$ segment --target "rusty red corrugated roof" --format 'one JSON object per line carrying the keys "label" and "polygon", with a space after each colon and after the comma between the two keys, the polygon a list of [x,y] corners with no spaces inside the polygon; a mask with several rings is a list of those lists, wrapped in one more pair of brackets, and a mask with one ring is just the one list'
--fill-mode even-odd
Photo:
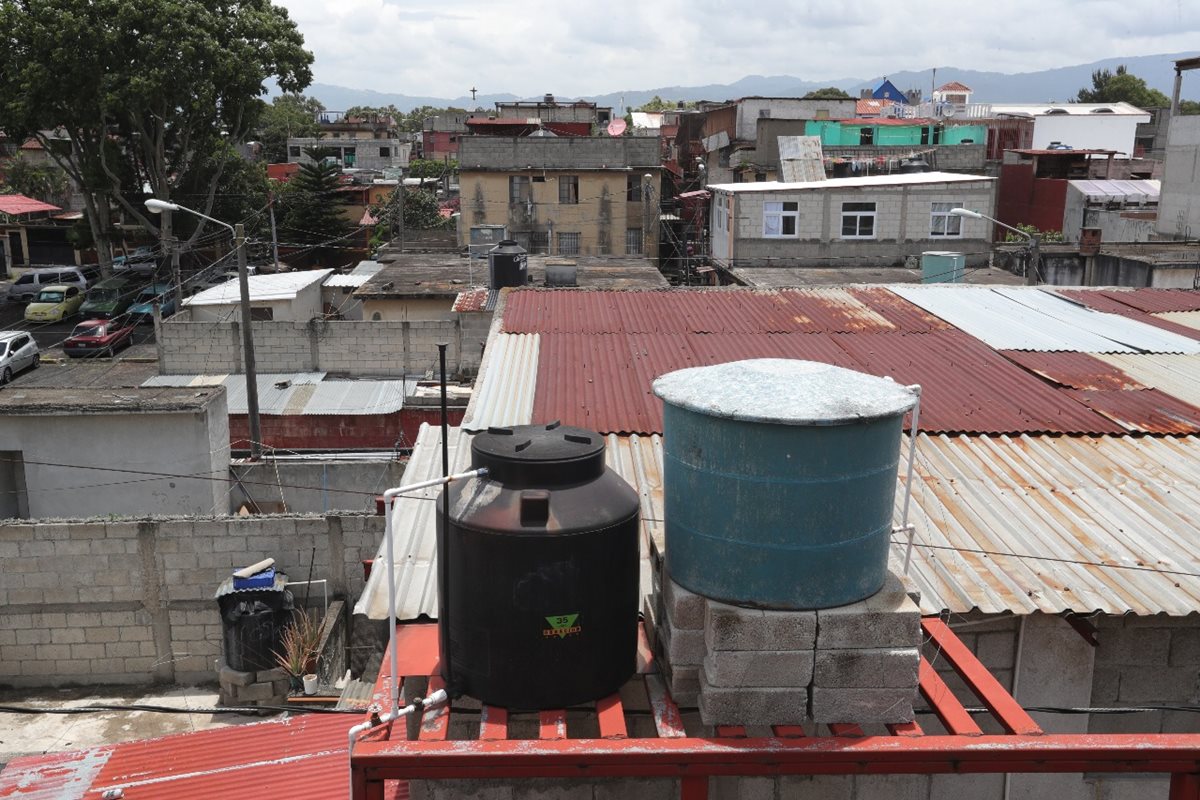
{"label": "rusty red corrugated roof", "polygon": [[951,81],[938,87],[935,91],[940,92],[972,92],[972,90],[967,86],[957,81]]}
{"label": "rusty red corrugated roof", "polygon": [[[557,419],[606,433],[661,433],[662,406],[649,387],[656,377],[672,370],[758,357],[798,358],[821,361],[924,386],[921,428],[925,432],[1121,434],[1128,429],[1090,407],[1085,398],[1054,386],[975,338],[923,312],[882,287],[865,288],[762,291],[737,290],[628,292],[519,290],[509,295],[502,328],[509,333],[539,334],[540,340],[533,419]],[[1143,398],[1149,425],[1155,426],[1161,403],[1150,394]],[[1136,416],[1137,398],[1121,398],[1120,406]],[[1090,364],[1092,373],[1112,375],[1112,369]]]}
{"label": "rusty red corrugated roof", "polygon": [[1118,390],[1138,390],[1147,388],[1129,376],[1122,370],[1086,353],[1066,352],[1013,351],[999,351],[1007,358],[1025,369],[1061,386],[1072,389],[1109,391]]}
{"label": "rusty red corrugated roof", "polygon": [[18,215],[30,213],[54,211],[62,211],[60,207],[20,194],[0,194],[0,213],[11,215]]}
{"label": "rusty red corrugated roof", "polygon": [[1200,339],[1200,331],[1157,316],[1149,312],[1149,308],[1154,308],[1156,312],[1200,310],[1200,293],[1192,290],[1166,290],[1144,289],[1122,290],[1066,289],[1056,289],[1054,293],[1098,311],[1113,313],[1194,339]]}
{"label": "rusty red corrugated roof", "polygon": [[1082,403],[1131,431],[1156,434],[1194,434],[1200,431],[1200,409],[1157,389],[1145,389],[1138,391],[1091,391],[1063,390],[1078,397]]}
{"label": "rusty red corrugated roof", "polygon": [[[274,797],[319,800],[348,798],[346,742],[347,730],[361,719],[354,715],[312,715],[301,717],[125,743],[80,751],[13,759],[0,774],[0,798],[25,798],[31,788],[37,797],[98,797],[105,789],[122,788],[126,797],[152,797],[156,800],[237,797],[251,793]],[[391,793],[394,798],[407,797],[407,784],[401,784]]]}

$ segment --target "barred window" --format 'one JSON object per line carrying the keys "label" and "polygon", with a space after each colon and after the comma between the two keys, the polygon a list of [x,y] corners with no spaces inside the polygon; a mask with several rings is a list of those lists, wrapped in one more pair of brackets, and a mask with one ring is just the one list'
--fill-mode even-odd
{"label": "barred window", "polygon": [[643,254],[643,230],[640,228],[629,228],[626,230],[625,243],[625,253],[628,255],[639,255]]}
{"label": "barred window", "polygon": [[578,232],[559,232],[557,235],[557,245],[558,254],[563,255],[578,255],[580,251],[580,242],[581,234]]}

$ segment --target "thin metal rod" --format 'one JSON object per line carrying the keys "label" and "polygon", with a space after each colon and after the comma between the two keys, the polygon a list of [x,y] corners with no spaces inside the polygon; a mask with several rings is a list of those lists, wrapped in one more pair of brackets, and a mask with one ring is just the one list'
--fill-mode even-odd
{"label": "thin metal rod", "polygon": [[[450,620],[450,593],[449,589],[450,539],[448,527],[450,516],[449,493],[446,489],[442,492],[441,539],[441,551],[438,555],[439,565],[439,618]],[[448,343],[437,343],[439,353],[442,473],[448,475],[450,470],[448,445],[449,429],[447,394],[446,355]],[[445,641],[442,646],[446,656],[442,671],[448,691],[452,696],[456,696],[457,683],[454,678],[451,651],[451,639],[447,624]]]}
{"label": "thin metal rod", "polygon": [[906,576],[909,572],[916,528],[908,524],[912,490],[912,483],[915,460],[916,443],[919,433],[919,414],[921,398],[921,386],[915,384],[909,387],[916,393],[917,399],[913,409],[912,420],[910,428],[910,444],[906,471],[905,494],[902,510],[901,526],[907,531],[907,541],[903,571]]}

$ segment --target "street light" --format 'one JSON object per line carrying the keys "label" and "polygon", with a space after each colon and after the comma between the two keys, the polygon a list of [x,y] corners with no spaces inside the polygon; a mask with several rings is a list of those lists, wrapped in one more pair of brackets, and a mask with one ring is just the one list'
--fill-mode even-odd
{"label": "street light", "polygon": [[992,217],[964,208],[952,208],[949,213],[954,216],[967,218],[988,220],[995,224],[1014,232],[1026,238],[1030,244],[1030,262],[1025,276],[1027,285],[1037,285],[1040,272],[1040,237],[1000,221]]}
{"label": "street light", "polygon": [[245,369],[251,460],[258,461],[262,455],[260,418],[254,345],[252,332],[244,226],[240,223],[232,225],[181,205],[150,197],[143,203],[149,211],[157,214],[166,211],[183,211],[212,222],[227,229],[233,234],[237,255],[244,365]]}

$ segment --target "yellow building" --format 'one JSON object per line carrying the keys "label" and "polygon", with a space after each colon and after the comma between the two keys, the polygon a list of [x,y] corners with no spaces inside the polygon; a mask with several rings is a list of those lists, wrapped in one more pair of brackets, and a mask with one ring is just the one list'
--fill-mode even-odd
{"label": "yellow building", "polygon": [[459,224],[459,246],[468,246],[472,226],[504,224],[510,237],[531,253],[562,255],[643,255],[656,259],[658,248],[658,218],[662,187],[661,151],[657,137],[556,137],[552,136],[508,137],[474,136],[460,139],[460,180],[461,214]]}

